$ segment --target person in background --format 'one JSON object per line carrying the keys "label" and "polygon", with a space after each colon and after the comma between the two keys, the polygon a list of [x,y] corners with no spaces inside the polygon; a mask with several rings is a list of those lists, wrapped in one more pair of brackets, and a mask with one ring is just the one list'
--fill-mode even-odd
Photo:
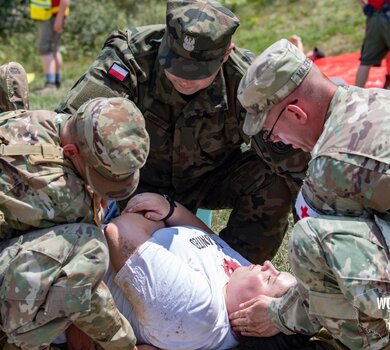
{"label": "person in background", "polygon": [[[317,59],[325,57],[325,56],[324,52],[317,47],[314,47],[313,50],[310,51],[306,53],[306,56],[312,60],[313,61],[317,60]],[[298,47],[298,49],[304,53],[305,53],[303,44],[302,40],[299,36],[295,35],[292,35],[289,40],[292,43]]]}
{"label": "person in background", "polygon": [[[366,29],[361,51],[360,63],[356,77],[355,85],[361,87],[365,86],[371,66],[380,66],[383,58],[389,53],[390,47],[390,0],[357,0],[363,12],[366,16]],[[390,56],[387,56],[387,73],[384,88],[390,88]]]}
{"label": "person in background", "polygon": [[37,90],[36,92],[40,94],[45,94],[61,87],[63,61],[60,46],[61,38],[64,28],[65,19],[69,12],[70,0],[30,0],[30,17],[35,20],[39,21],[39,52],[42,66],[46,81],[44,87]]}

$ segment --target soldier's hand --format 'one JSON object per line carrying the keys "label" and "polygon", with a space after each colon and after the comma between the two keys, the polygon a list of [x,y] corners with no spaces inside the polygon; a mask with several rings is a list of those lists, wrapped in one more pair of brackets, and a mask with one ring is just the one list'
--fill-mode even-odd
{"label": "soldier's hand", "polygon": [[123,212],[136,213],[143,213],[144,217],[150,220],[157,221],[162,220],[169,213],[170,209],[170,203],[164,197],[159,194],[153,193],[141,193],[131,198],[127,204]]}
{"label": "soldier's hand", "polygon": [[275,335],[281,331],[273,325],[268,315],[268,307],[274,298],[262,295],[241,304],[239,310],[229,315],[231,325],[236,332],[240,333],[244,336],[263,337],[269,337]]}

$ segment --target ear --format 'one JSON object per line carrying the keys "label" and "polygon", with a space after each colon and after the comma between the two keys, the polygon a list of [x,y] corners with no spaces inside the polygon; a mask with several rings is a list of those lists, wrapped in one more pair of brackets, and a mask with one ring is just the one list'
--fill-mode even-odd
{"label": "ear", "polygon": [[306,124],[308,120],[308,117],[305,111],[300,107],[294,104],[291,104],[286,106],[286,111],[288,112],[288,116],[293,118],[301,124]]}
{"label": "ear", "polygon": [[229,57],[230,54],[235,46],[236,45],[232,42],[231,42],[229,47],[226,52],[223,59],[223,63],[225,63]]}
{"label": "ear", "polygon": [[71,159],[76,156],[80,154],[79,150],[76,144],[75,144],[69,143],[71,144],[67,144],[63,147],[64,155]]}

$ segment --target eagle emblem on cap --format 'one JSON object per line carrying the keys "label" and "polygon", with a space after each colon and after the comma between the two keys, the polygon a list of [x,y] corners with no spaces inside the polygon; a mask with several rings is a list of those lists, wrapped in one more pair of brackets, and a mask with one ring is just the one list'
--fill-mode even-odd
{"label": "eagle emblem on cap", "polygon": [[189,36],[185,36],[183,44],[183,48],[188,51],[193,51],[195,47],[195,38]]}

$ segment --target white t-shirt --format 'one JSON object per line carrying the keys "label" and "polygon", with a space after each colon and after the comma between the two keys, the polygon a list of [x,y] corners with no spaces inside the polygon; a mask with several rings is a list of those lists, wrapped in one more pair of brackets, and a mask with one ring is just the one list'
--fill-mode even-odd
{"label": "white t-shirt", "polygon": [[151,238],[139,248],[116,275],[111,266],[104,279],[111,291],[118,308],[129,321],[133,328],[139,344],[150,344],[163,349],[191,350],[200,349],[230,349],[238,344],[231,329],[222,289],[230,277],[230,268],[238,265],[250,265],[248,261],[231,248],[216,235],[211,235],[193,227],[173,227],[157,230]]}

